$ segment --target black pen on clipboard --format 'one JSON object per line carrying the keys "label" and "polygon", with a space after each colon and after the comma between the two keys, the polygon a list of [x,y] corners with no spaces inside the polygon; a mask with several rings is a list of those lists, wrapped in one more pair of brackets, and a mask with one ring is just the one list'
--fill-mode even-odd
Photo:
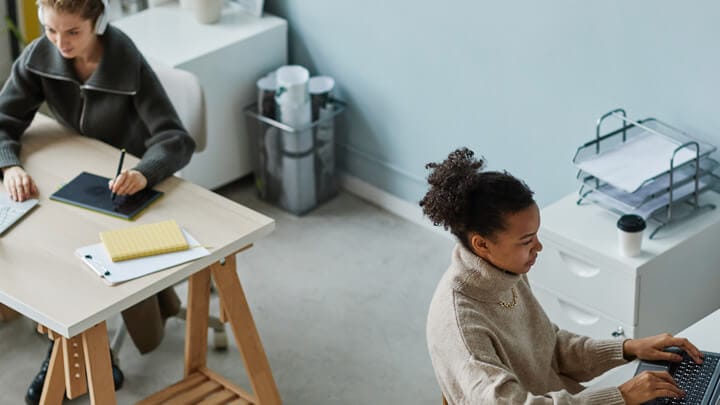
{"label": "black pen on clipboard", "polygon": [[[121,173],[123,164],[124,158],[126,151],[125,149],[121,149],[121,153],[117,169],[116,175],[113,181],[115,181]],[[111,195],[111,200],[114,201],[116,194],[114,191]]]}

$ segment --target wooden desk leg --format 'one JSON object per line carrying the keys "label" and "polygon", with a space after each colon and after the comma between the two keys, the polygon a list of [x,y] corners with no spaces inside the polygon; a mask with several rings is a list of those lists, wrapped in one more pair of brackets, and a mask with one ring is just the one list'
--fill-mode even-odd
{"label": "wooden desk leg", "polygon": [[270,405],[281,404],[281,400],[262,344],[236,270],[236,260],[234,254],[226,258],[225,264],[216,263],[210,266],[215,283],[227,317],[232,328],[237,345],[243,358],[251,385],[260,405]]}
{"label": "wooden desk leg", "polygon": [[109,348],[108,336],[106,323],[102,322],[98,324],[82,333],[82,341],[84,353],[86,370],[91,404],[96,405],[114,405],[116,403]]}
{"label": "wooden desk leg", "polygon": [[58,341],[62,342],[62,348],[65,372],[65,386],[66,394],[69,399],[74,399],[88,392],[86,371],[84,361],[85,357],[83,351],[82,334],[69,339],[63,337]]}
{"label": "wooden desk leg", "polygon": [[54,343],[44,384],[40,400],[40,404],[62,404],[65,391],[65,374],[62,345],[61,342],[62,338],[55,338]]}
{"label": "wooden desk leg", "polygon": [[208,333],[209,299],[210,297],[210,268],[205,269],[196,273],[189,278],[188,293],[188,300],[186,318],[185,359],[185,378],[206,365]]}

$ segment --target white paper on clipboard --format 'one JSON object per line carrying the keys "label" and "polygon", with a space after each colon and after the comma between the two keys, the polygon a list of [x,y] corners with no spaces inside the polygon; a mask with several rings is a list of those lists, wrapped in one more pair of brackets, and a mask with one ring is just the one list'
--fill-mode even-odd
{"label": "white paper on clipboard", "polygon": [[106,284],[113,285],[159,271],[209,255],[208,250],[202,246],[184,229],[182,231],[191,248],[187,250],[116,262],[112,262],[102,243],[95,244],[79,248],[75,251],[75,255],[83,261],[89,268],[102,277]]}

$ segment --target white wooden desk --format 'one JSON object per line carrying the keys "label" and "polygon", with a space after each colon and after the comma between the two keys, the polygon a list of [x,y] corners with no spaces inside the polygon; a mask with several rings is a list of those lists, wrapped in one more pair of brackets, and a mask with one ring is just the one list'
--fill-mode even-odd
{"label": "white wooden desk", "polygon": [[[701,350],[711,352],[720,353],[720,341],[717,337],[720,333],[720,309],[716,311],[688,327],[688,328],[675,334],[675,336],[687,338]],[[602,376],[593,381],[593,386],[601,387],[614,386],[618,386],[633,377],[638,365],[638,361],[634,361],[627,364],[609,371]]]}
{"label": "white wooden desk", "polygon": [[[269,218],[193,184],[175,177],[168,179],[156,187],[166,193],[134,222],[138,224],[174,219],[210,250],[211,254],[195,261],[112,287],[106,285],[73,254],[75,248],[99,242],[99,231],[129,226],[126,221],[49,200],[48,195],[83,170],[110,177],[115,173],[119,151],[99,141],[69,134],[49,118],[39,115],[22,140],[21,161],[35,180],[40,191],[40,205],[0,239],[0,302],[38,322],[41,330],[56,341],[41,403],[61,403],[64,391],[70,399],[89,391],[93,404],[115,404],[105,320],[150,296],[189,277],[188,307],[185,352],[185,381],[150,398],[145,403],[161,403],[170,399],[172,394],[191,395],[223,395],[252,403],[277,404],[281,401],[235,269],[235,254],[272,231],[275,222]],[[211,273],[216,282],[224,314],[231,324],[239,348],[244,359],[254,393],[250,394],[232,385],[205,367],[210,278]],[[126,155],[128,168],[138,160]]]}

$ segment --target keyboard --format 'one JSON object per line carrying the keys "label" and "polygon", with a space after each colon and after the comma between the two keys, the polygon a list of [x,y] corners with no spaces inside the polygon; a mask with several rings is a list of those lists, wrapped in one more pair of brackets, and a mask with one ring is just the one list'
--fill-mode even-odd
{"label": "keyboard", "polygon": [[9,194],[0,191],[0,235],[2,235],[26,214],[36,206],[39,201],[36,199],[31,199],[21,202],[16,202],[11,200]]}
{"label": "keyboard", "polygon": [[684,405],[688,405],[701,404],[720,360],[720,355],[705,352],[704,360],[702,364],[697,364],[687,355],[683,355],[683,361],[672,366],[670,372],[678,386],[686,393],[685,397],[677,399],[667,398],[658,399],[657,403],[661,404]]}

